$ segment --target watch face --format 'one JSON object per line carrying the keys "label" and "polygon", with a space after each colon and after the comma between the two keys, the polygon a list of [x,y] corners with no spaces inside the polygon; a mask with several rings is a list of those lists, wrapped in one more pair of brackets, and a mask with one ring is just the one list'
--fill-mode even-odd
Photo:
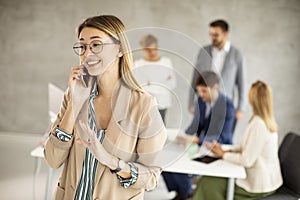
{"label": "watch face", "polygon": [[119,168],[124,169],[125,167],[125,162],[124,161],[120,159],[119,162]]}

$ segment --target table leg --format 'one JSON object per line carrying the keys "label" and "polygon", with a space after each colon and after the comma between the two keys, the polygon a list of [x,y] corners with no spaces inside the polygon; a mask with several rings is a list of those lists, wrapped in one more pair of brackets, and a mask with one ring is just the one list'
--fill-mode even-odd
{"label": "table leg", "polygon": [[228,178],[227,191],[227,193],[226,200],[233,200],[234,198],[233,199],[234,195],[234,190],[235,182],[235,178]]}
{"label": "table leg", "polygon": [[35,165],[36,165],[34,174],[33,187],[32,193],[33,195],[33,200],[37,199],[36,198],[36,184],[38,175],[40,171],[41,165],[41,160],[43,159],[36,157],[35,160]]}
{"label": "table leg", "polygon": [[51,191],[52,186],[53,170],[53,169],[49,167],[47,181],[46,190],[45,199],[47,200],[51,200],[51,193],[52,189]]}

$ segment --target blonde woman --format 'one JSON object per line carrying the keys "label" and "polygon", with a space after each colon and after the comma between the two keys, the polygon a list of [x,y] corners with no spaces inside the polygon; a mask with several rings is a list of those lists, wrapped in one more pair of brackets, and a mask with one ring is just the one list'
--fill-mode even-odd
{"label": "blonde woman", "polygon": [[[162,149],[166,139],[166,132],[154,98],[142,90],[135,79],[131,71],[132,67],[132,58],[123,23],[117,17],[105,15],[88,18],[78,27],[78,42],[74,44],[73,49],[78,56],[81,65],[73,67],[70,76],[61,109],[46,141],[44,154],[46,160],[51,167],[57,168],[64,164],[63,170],[57,186],[55,200],[82,199],[86,200],[95,199],[114,200],[127,199],[143,199],[144,190],[150,190],[156,187],[161,169],[155,158]],[[88,74],[86,88],[81,79]]]}
{"label": "blonde woman", "polygon": [[[253,117],[249,123],[240,146],[225,153],[217,142],[209,143],[205,143],[206,147],[211,149],[213,153],[225,160],[245,167],[247,176],[247,179],[239,179],[236,181],[234,198],[235,200],[254,199],[267,196],[275,192],[282,184],[282,179],[278,155],[278,142],[277,125],[273,114],[272,103],[272,96],[270,87],[262,81],[257,81],[252,86],[249,93],[249,102],[252,107],[253,113]],[[225,178],[209,177],[202,177],[197,186],[193,199],[197,200],[208,199],[213,199],[220,200],[225,199],[226,195],[227,180]]]}

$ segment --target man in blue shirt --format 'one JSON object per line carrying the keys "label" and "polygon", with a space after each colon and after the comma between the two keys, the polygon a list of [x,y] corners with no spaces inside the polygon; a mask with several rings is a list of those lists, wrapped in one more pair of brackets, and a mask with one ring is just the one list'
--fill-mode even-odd
{"label": "man in blue shirt", "polygon": [[[196,82],[196,88],[199,96],[194,114],[194,117],[192,122],[185,132],[186,136],[176,136],[180,143],[195,143],[201,145],[205,141],[211,141],[215,140],[222,144],[232,144],[232,139],[233,133],[232,133],[235,116],[235,110],[232,101],[219,91],[220,80],[217,74],[211,71],[206,71],[201,73]],[[187,199],[191,197],[192,193],[192,178],[186,174],[164,172],[162,174],[169,191],[175,190],[177,193],[176,199]]]}

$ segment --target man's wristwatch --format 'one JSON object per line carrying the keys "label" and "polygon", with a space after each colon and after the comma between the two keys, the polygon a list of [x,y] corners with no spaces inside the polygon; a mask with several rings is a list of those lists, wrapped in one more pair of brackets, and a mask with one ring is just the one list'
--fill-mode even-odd
{"label": "man's wristwatch", "polygon": [[115,170],[111,170],[112,173],[117,173],[124,169],[126,164],[125,163],[123,160],[119,159],[118,166]]}

